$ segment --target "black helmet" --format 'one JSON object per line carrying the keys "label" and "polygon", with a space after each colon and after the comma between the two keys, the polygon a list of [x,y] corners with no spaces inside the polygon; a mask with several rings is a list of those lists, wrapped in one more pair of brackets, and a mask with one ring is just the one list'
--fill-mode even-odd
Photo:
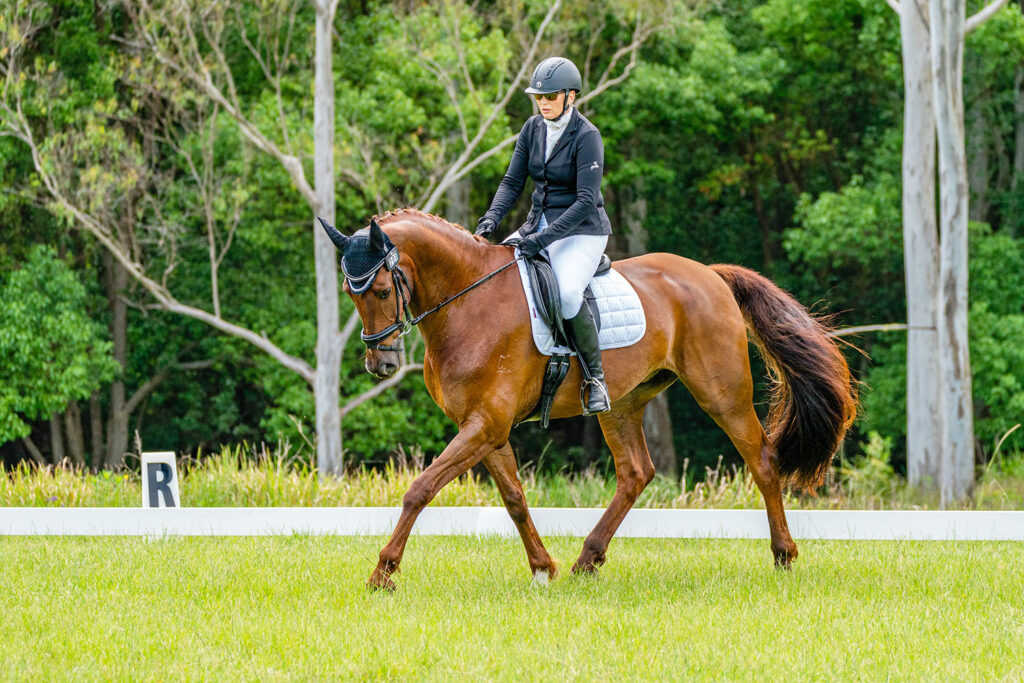
{"label": "black helmet", "polygon": [[529,85],[524,91],[529,94],[544,94],[572,90],[578,92],[582,90],[582,79],[579,71],[572,61],[563,57],[551,57],[542,61],[535,69]]}

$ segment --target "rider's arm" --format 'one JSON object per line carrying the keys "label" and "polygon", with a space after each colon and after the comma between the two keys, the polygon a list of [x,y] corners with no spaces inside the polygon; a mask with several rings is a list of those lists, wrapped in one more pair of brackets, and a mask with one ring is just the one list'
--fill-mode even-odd
{"label": "rider's arm", "polygon": [[528,175],[528,165],[530,145],[530,132],[533,119],[529,119],[524,125],[517,140],[510,164],[494,195],[490,207],[483,217],[493,220],[498,225],[521,195]]}
{"label": "rider's arm", "polygon": [[604,164],[603,142],[597,129],[585,132],[577,144],[577,180],[576,200],[542,232],[536,236],[542,249],[558,240],[573,234],[573,231],[596,206],[599,198]]}

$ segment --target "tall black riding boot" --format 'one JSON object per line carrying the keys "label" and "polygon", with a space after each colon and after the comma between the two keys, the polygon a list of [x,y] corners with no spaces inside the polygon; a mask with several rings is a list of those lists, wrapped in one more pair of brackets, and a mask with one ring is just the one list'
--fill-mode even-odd
{"label": "tall black riding boot", "polygon": [[604,376],[598,336],[593,317],[585,301],[578,314],[573,318],[566,321],[568,329],[573,338],[575,348],[587,370],[584,374],[588,375],[581,390],[581,403],[585,389],[589,388],[584,414],[604,412],[610,409],[610,400]]}

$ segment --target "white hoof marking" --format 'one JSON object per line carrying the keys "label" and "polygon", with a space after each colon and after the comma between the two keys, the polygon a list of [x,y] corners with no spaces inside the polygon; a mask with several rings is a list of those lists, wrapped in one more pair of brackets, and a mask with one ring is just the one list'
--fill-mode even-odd
{"label": "white hoof marking", "polygon": [[545,587],[549,585],[549,572],[544,569],[539,569],[534,572],[532,583],[536,586]]}

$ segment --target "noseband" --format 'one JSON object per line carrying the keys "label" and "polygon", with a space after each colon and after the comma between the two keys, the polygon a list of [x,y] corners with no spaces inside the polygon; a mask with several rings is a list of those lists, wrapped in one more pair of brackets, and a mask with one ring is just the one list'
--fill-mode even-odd
{"label": "noseband", "polygon": [[[418,316],[413,317],[409,309],[409,298],[406,293],[411,291],[407,276],[399,265],[400,255],[396,246],[391,245],[384,257],[367,272],[356,277],[349,273],[342,261],[342,270],[353,293],[359,294],[365,292],[371,285],[382,267],[386,268],[391,274],[396,303],[396,321],[379,332],[368,334],[363,330],[359,336],[368,349],[399,352],[404,350],[401,339],[425,318],[512,266],[523,257],[519,256]],[[398,332],[397,344],[393,345],[386,345],[381,342]]]}

